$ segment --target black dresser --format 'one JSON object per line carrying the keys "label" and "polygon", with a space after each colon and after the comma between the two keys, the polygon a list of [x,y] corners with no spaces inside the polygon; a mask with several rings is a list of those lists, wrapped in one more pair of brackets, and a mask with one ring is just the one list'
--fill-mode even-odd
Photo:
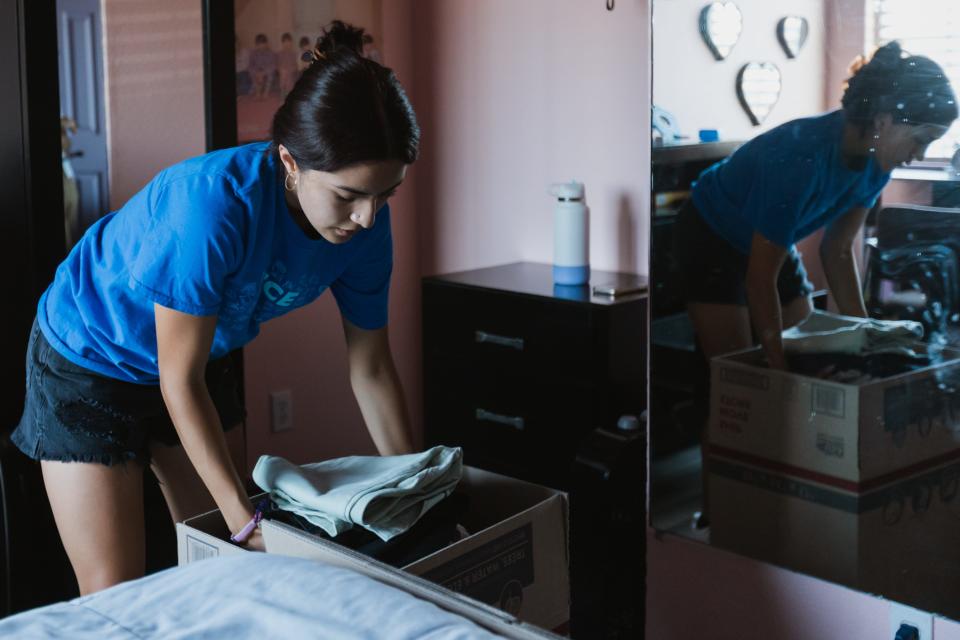
{"label": "black dresser", "polygon": [[[644,607],[646,432],[643,414],[646,407],[647,296],[645,292],[612,297],[592,294],[592,287],[554,287],[550,264],[519,263],[423,279],[425,430],[427,444],[462,445],[466,464],[568,491],[570,499],[571,634],[576,639],[642,638]],[[632,275],[593,271],[591,284],[646,282]],[[621,416],[637,416],[619,423],[634,429],[617,428]]]}
{"label": "black dresser", "polygon": [[[560,287],[553,284],[550,264],[519,263],[423,279],[423,320],[425,431],[427,444],[462,445],[467,464],[562,489],[569,489],[570,469],[580,444],[588,433],[599,427],[614,429],[621,414],[640,415],[646,406],[646,293],[618,296],[592,295],[590,287]],[[593,271],[591,284],[640,279],[630,275]]]}

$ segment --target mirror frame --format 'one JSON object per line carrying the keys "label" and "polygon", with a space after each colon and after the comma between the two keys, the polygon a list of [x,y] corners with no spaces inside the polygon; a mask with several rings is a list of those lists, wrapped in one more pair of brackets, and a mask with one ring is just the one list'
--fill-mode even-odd
{"label": "mirror frame", "polygon": [[206,151],[237,146],[237,114],[234,29],[234,0],[202,0],[203,38],[203,71]]}

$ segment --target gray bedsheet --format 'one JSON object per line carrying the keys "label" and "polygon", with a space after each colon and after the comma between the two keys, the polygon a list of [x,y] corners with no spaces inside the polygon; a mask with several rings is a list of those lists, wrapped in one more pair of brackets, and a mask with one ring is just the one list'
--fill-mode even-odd
{"label": "gray bedsheet", "polygon": [[375,639],[478,640],[498,637],[463,618],[409,594],[352,571],[318,562],[270,554],[252,553],[188,564],[122,584],[92,595],[28,611],[0,620],[0,637],[20,638],[123,639],[227,638],[233,640],[279,638],[320,638],[332,640]]}

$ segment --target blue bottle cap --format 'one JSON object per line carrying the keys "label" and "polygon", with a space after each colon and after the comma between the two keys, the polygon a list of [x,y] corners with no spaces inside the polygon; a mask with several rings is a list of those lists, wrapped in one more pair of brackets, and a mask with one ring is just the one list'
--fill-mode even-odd
{"label": "blue bottle cap", "polygon": [[715,142],[719,141],[719,131],[716,129],[699,129],[699,140],[704,143],[711,142]]}

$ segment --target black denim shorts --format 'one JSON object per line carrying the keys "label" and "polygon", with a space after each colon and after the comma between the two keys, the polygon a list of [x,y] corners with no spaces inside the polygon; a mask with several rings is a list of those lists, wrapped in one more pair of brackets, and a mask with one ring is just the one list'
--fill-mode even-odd
{"label": "black denim shorts", "polygon": [[[740,305],[747,306],[746,277],[749,257],[739,251],[724,238],[717,234],[702,217],[691,198],[685,203],[680,212],[674,230],[674,254],[677,260],[684,289],[686,302]],[[809,296],[815,290],[808,278],[799,253],[794,246],[788,253],[776,281],[781,304],[785,305],[801,297]]]}
{"label": "black denim shorts", "polygon": [[[30,336],[26,361],[26,397],[23,415],[10,440],[32,459],[99,463],[109,465],[133,461],[145,466],[151,460],[150,447],[153,440],[172,447],[181,444],[167,410],[158,385],[142,385],[106,377],[72,363],[50,346],[35,320]],[[239,399],[239,387],[235,368],[229,356],[209,362],[206,371],[206,383],[224,429],[228,430],[245,420],[245,412]]]}

